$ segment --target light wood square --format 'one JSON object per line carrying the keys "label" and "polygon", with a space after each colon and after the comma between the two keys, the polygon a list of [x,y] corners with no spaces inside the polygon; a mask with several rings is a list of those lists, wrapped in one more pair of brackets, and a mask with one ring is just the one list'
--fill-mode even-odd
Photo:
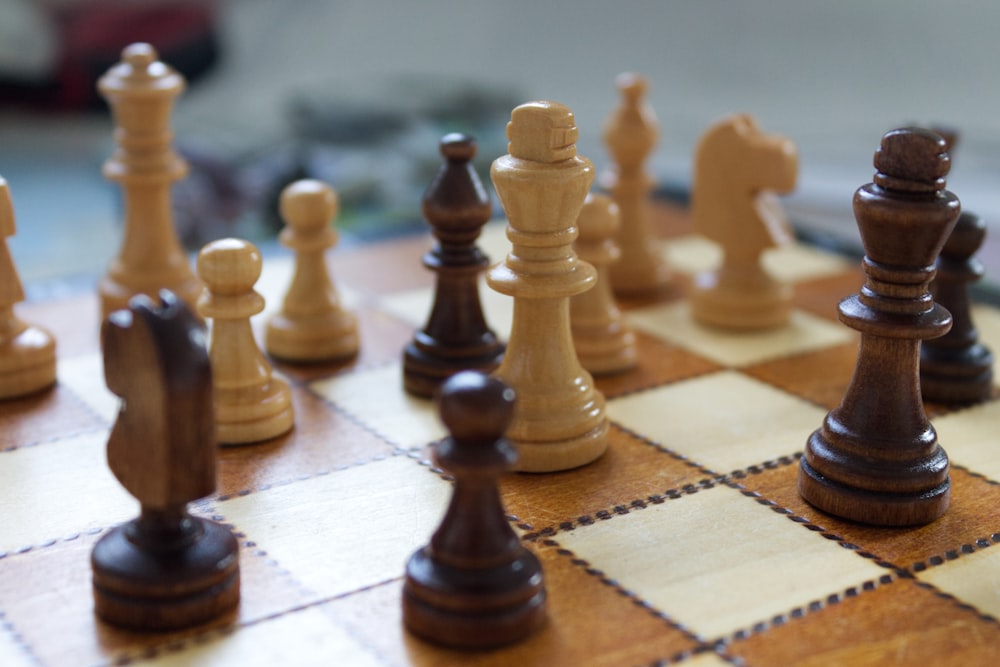
{"label": "light wood square", "polygon": [[59,382],[68,388],[102,419],[109,424],[113,424],[119,409],[120,399],[108,390],[105,384],[103,360],[101,354],[90,354],[59,361]]}
{"label": "light wood square", "polygon": [[[850,267],[852,263],[837,255],[819,250],[813,247],[797,243],[768,250],[762,256],[761,262],[770,275],[780,282],[792,284],[799,282],[838,274]],[[717,268],[722,262],[722,251],[718,245],[700,235],[688,235],[668,241],[665,246],[664,253],[671,268],[679,272],[694,275]]]}
{"label": "light wood square", "polygon": [[254,289],[265,299],[265,309],[261,315],[266,318],[279,310],[285,293],[289,285],[293,271],[293,259],[289,256],[268,257],[262,264],[261,276],[254,285]]}
{"label": "light wood square", "polygon": [[[995,358],[1000,357],[1000,311],[997,307],[981,304],[973,305],[972,312],[973,322],[979,331],[980,341],[992,351]],[[1000,371],[994,371],[994,385],[1000,385]]]}
{"label": "light wood square", "polygon": [[396,292],[378,299],[378,310],[388,313],[415,328],[420,328],[425,324],[429,315],[433,297],[433,289],[424,287],[400,292]]}
{"label": "light wood square", "polygon": [[997,439],[998,427],[1000,423],[1000,402],[996,401],[951,413],[934,419],[932,423],[938,434],[938,440],[953,462],[996,481],[1000,481],[1000,444]]}
{"label": "light wood square", "polygon": [[512,245],[506,235],[508,224],[506,220],[501,218],[492,221],[484,226],[477,242],[478,247],[488,258],[491,265],[495,265],[504,259],[511,250]]}
{"label": "light wood square", "polygon": [[740,367],[778,358],[849,342],[855,339],[856,333],[844,326],[818,317],[801,310],[792,310],[789,325],[766,331],[736,332],[700,325],[692,317],[689,303],[684,300],[631,311],[627,315],[629,322],[636,328],[725,366]]}
{"label": "light wood square", "polygon": [[724,637],[755,624],[881,576],[885,571],[876,564],[768,509],[727,486],[719,486],[558,535],[558,542],[597,569],[705,639]]}
{"label": "light wood square", "polygon": [[820,425],[825,414],[822,409],[770,386],[734,371],[723,371],[613,399],[607,403],[607,413],[612,420],[719,473],[727,473],[800,451],[810,433]]}
{"label": "light wood square", "polygon": [[37,546],[51,540],[59,540],[84,532],[113,526],[138,514],[138,504],[115,479],[106,463],[107,431],[102,430],[37,446],[5,451],[0,458],[0,486],[3,490],[3,519],[0,523],[0,551],[15,551],[22,548]]}
{"label": "light wood square", "polygon": [[403,388],[403,369],[401,364],[393,363],[376,368],[368,368],[314,382],[309,385],[311,389],[359,421],[367,428],[384,438],[394,445],[406,449],[421,447],[445,436],[447,432],[438,417],[433,401],[409,395]]}
{"label": "light wood square", "polygon": [[918,578],[931,584],[963,601],[971,604],[979,610],[996,618],[1000,618],[1000,547],[995,545],[969,554],[964,554],[959,558],[929,569],[917,574]]}
{"label": "light wood square", "polygon": [[384,366],[336,376],[311,383],[311,389],[359,421],[366,427],[398,447],[406,449],[421,447],[446,435],[446,431],[439,421],[436,409],[432,401],[410,395],[403,389],[401,363],[393,363]]}
{"label": "light wood square", "polygon": [[442,518],[452,485],[410,458],[397,456],[220,502],[215,507],[216,511],[299,581],[323,599],[402,576],[405,561],[413,551],[427,543]]}
{"label": "light wood square", "polygon": [[714,653],[700,653],[682,663],[687,667],[728,667],[733,664]]}
{"label": "light wood square", "polygon": [[224,664],[245,667],[270,667],[293,663],[297,667],[328,667],[332,665],[347,665],[359,667],[373,667],[382,664],[350,637],[346,631],[336,625],[318,608],[310,608],[303,611],[284,615],[268,622],[239,628],[233,633],[219,635],[208,640],[190,644],[180,651],[162,654],[147,660],[130,661],[129,664],[162,667],[210,667]]}

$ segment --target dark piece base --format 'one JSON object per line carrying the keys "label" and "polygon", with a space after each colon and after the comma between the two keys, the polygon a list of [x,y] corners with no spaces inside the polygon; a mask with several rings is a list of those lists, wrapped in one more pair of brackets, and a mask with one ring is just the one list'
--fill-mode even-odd
{"label": "dark piece base", "polygon": [[993,391],[993,357],[990,351],[982,345],[976,345],[968,349],[955,351],[935,349],[925,342],[921,351],[920,377],[922,396],[927,401],[950,404],[968,404],[990,399]]}
{"label": "dark piece base", "polygon": [[408,393],[425,398],[433,398],[439,386],[452,376],[464,370],[474,370],[489,374],[498,367],[503,357],[505,347],[501,342],[485,349],[481,346],[468,349],[467,356],[463,356],[461,347],[448,349],[449,356],[440,358],[429,355],[420,345],[412,341],[404,348],[403,371],[403,387]]}
{"label": "dark piece base", "polygon": [[146,631],[166,631],[200,624],[234,609],[239,602],[240,588],[238,545],[235,538],[227,528],[206,520],[195,518],[202,526],[204,532],[184,549],[159,552],[140,550],[126,535],[130,523],[114,529],[96,544],[91,557],[95,611],[102,620],[117,626]]}
{"label": "dark piece base", "polygon": [[977,377],[969,378],[949,378],[921,375],[921,383],[923,398],[929,402],[960,405],[976,403],[990,399],[993,393],[993,374],[992,370]]}
{"label": "dark piece base", "polygon": [[542,578],[541,566],[534,555],[526,551],[512,564],[489,569],[468,571],[441,565],[431,560],[424,548],[413,555],[407,564],[403,598],[403,622],[410,631],[423,639],[452,648],[471,649],[486,649],[513,643],[526,637],[544,625],[546,618],[546,594]]}
{"label": "dark piece base", "polygon": [[949,478],[939,485],[922,493],[880,493],[845,485],[823,477],[811,468],[804,456],[800,461],[798,480],[798,491],[802,498],[815,507],[832,515],[870,525],[902,527],[927,524],[941,517],[949,507],[951,487]]}

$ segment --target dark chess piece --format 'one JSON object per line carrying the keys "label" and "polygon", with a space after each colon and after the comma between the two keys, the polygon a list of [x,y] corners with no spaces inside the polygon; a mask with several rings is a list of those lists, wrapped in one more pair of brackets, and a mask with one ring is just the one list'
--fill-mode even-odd
{"label": "dark chess piece", "polygon": [[471,371],[457,374],[442,385],[439,401],[441,419],[451,434],[435,448],[435,462],[455,477],[454,493],[445,516],[429,544],[413,554],[407,564],[403,598],[403,621],[414,634],[440,644],[461,648],[488,648],[518,641],[544,624],[546,596],[541,565],[535,556],[523,546],[506,519],[498,488],[499,475],[513,466],[518,454],[503,434],[513,415],[514,391],[498,379]]}
{"label": "dark chess piece", "polygon": [[212,377],[203,328],[188,308],[173,293],[162,291],[159,305],[144,295],[133,297],[127,310],[114,311],[104,323],[101,336],[105,359],[105,374],[109,389],[124,400],[107,445],[108,462],[115,476],[141,504],[141,516],[109,532],[95,546],[91,556],[96,615],[111,624],[142,630],[167,630],[200,624],[237,607],[240,587],[238,545],[232,533],[222,525],[188,514],[187,504],[215,491],[216,447],[212,397]]}
{"label": "dark chess piece", "polygon": [[423,257],[424,266],[437,274],[434,301],[428,321],[405,348],[403,370],[405,390],[418,396],[431,397],[444,380],[462,370],[492,371],[499,364],[505,348],[486,323],[480,301],[477,278],[488,265],[488,259],[475,244],[483,226],[490,218],[492,211],[488,195],[470,162],[477,152],[474,139],[464,134],[452,133],[441,138],[440,149],[445,161],[423,197],[423,213],[439,243]]}
{"label": "dark chess piece", "polygon": [[865,250],[863,265],[867,280],[859,295],[848,297],[839,306],[841,321],[862,333],[855,373],[839,407],[831,411],[807,442],[798,477],[799,492],[805,500],[822,510],[841,517],[875,525],[900,526],[929,523],[946,512],[950,499],[949,462],[923,409],[918,373],[920,340],[942,336],[951,327],[951,317],[944,308],[934,303],[928,290],[936,258],[959,216],[959,200],[944,188],[950,162],[943,139],[935,133],[917,129],[901,129],[886,133],[875,156],[875,180],[854,193],[854,209]]}
{"label": "dark chess piece", "polygon": [[924,341],[921,348],[920,378],[923,398],[928,401],[957,404],[972,403],[988,399],[993,391],[993,356],[990,350],[979,341],[979,335],[972,318],[968,286],[982,277],[984,273],[983,264],[973,256],[982,244],[986,234],[986,224],[972,212],[963,212],[942,250],[936,265],[937,274],[930,287],[933,298],[950,312],[953,318],[953,325],[950,331],[940,338]]}
{"label": "dark chess piece", "polygon": [[[986,224],[970,211],[963,211],[936,264],[936,274],[930,288],[933,299],[951,312],[953,319],[952,329],[942,337],[922,343],[920,377],[923,398],[929,401],[952,404],[967,404],[989,399],[993,389],[993,356],[990,350],[981,343],[972,318],[968,290],[970,284],[979,280],[984,275],[984,266],[974,256],[986,237]],[[935,126],[933,130],[943,137],[953,160],[959,136],[954,128]]]}

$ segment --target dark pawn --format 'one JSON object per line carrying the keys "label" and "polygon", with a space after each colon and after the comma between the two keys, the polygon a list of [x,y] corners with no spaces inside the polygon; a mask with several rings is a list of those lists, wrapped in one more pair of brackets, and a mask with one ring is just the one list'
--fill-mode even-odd
{"label": "dark pawn", "polygon": [[445,161],[423,197],[423,213],[439,243],[423,257],[423,264],[436,274],[434,303],[427,323],[405,348],[403,369],[405,390],[419,396],[432,397],[440,384],[449,377],[462,370],[491,371],[497,367],[504,353],[504,346],[486,324],[480,301],[477,277],[488,266],[488,258],[474,245],[483,226],[490,218],[492,211],[488,196],[470,162],[476,153],[476,141],[467,135],[454,133],[441,138],[440,149]]}
{"label": "dark pawn", "polygon": [[523,547],[506,519],[498,488],[498,477],[515,463],[518,454],[503,436],[513,414],[514,391],[501,381],[477,372],[462,372],[449,379],[441,388],[439,404],[441,418],[451,435],[435,447],[435,462],[455,477],[454,493],[446,515],[428,545],[413,554],[407,564],[403,598],[403,621],[414,634],[439,644],[460,648],[487,648],[519,641],[545,623],[545,593],[541,565],[535,556]]}
{"label": "dark pawn", "polygon": [[930,289],[935,301],[949,310],[953,318],[952,330],[940,338],[922,343],[920,376],[923,398],[929,401],[953,404],[965,404],[986,400],[991,396],[993,388],[993,356],[990,350],[979,342],[978,332],[972,319],[968,286],[982,277],[984,270],[982,263],[973,256],[982,244],[986,233],[986,225],[977,215],[963,211],[954,230],[945,245],[936,265],[937,273]]}
{"label": "dark pawn", "polygon": [[141,516],[112,530],[96,544],[91,557],[95,611],[100,618],[112,624],[140,630],[169,630],[199,624],[234,609],[238,605],[240,584],[237,542],[231,532],[219,524],[189,515],[186,503],[211,494],[215,490],[216,460],[215,428],[212,406],[212,377],[202,326],[188,308],[172,293],[163,291],[158,304],[142,294],[130,300],[128,309],[113,312],[103,324],[101,335],[107,386],[124,401],[107,443],[108,464],[119,481],[141,504]]}
{"label": "dark pawn", "polygon": [[875,156],[875,181],[859,189],[854,195],[854,209],[865,250],[864,269],[867,279],[859,295],[848,297],[839,306],[841,321],[862,333],[854,376],[839,407],[830,412],[807,442],[798,479],[799,492],[807,502],[834,515],[874,525],[899,526],[929,523],[946,512],[950,499],[949,463],[923,410],[918,372],[920,340],[944,335],[952,324],[947,310],[934,303],[928,290],[934,263],[961,210],[958,199],[944,188],[949,162],[943,138],[929,131],[905,128],[886,133]]}

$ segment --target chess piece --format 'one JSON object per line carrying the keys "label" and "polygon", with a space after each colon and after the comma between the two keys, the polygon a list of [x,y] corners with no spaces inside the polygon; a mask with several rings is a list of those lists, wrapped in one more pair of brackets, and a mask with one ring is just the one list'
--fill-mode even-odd
{"label": "chess piece", "polygon": [[515,108],[507,127],[509,154],[494,161],[490,175],[509,221],[507,232],[513,250],[486,275],[491,288],[514,298],[513,323],[506,354],[495,374],[518,392],[518,403],[508,435],[518,449],[521,471],[542,472],[570,469],[593,461],[606,450],[609,427],[602,395],[594,386],[592,377],[579,363],[572,340],[568,298],[592,288],[597,278],[595,268],[577,258],[571,247],[577,232],[575,223],[593,179],[593,163],[576,155],[577,130],[571,110],[555,102],[531,102]]}
{"label": "chess piece", "polygon": [[449,509],[428,545],[415,552],[408,561],[403,592],[403,622],[413,633],[439,644],[466,649],[495,647],[520,640],[545,623],[546,595],[540,561],[522,545],[507,521],[498,489],[498,477],[515,462],[518,453],[502,435],[514,411],[514,392],[501,381],[471,370],[455,374],[441,386],[439,401],[440,416],[451,435],[438,443],[434,453],[435,462],[454,476],[455,486]]}
{"label": "chess piece", "polygon": [[636,339],[615,302],[608,270],[619,258],[619,249],[613,238],[619,225],[618,207],[608,196],[588,193],[577,221],[579,234],[573,247],[580,259],[593,265],[597,273],[596,284],[592,289],[572,297],[570,302],[571,328],[575,348],[581,365],[592,374],[613,374],[633,368],[637,362]]}
{"label": "chess piece", "polygon": [[6,240],[16,233],[14,210],[6,180],[0,177],[0,400],[27,395],[49,387],[56,382],[56,364],[55,341],[51,334],[42,327],[25,323],[14,313],[14,305],[24,300],[24,292]]}
{"label": "chess piece", "polygon": [[993,354],[980,340],[972,316],[968,288],[969,284],[981,278],[984,273],[983,265],[973,256],[985,239],[986,225],[979,217],[963,210],[953,231],[946,242],[936,263],[936,274],[929,289],[935,301],[947,309],[952,314],[953,322],[951,330],[943,336],[922,342],[920,356],[920,374],[922,397],[929,401],[958,404],[972,403],[988,399],[993,392]]}
{"label": "chess piece", "polygon": [[696,277],[690,298],[693,318],[700,323],[735,330],[754,330],[776,327],[786,324],[790,316],[792,291],[790,286],[777,282],[760,263],[762,253],[768,248],[787,243],[792,239],[791,229],[775,193],[788,193],[795,187],[797,168],[796,149],[790,141],[780,136],[763,133],[751,116],[743,114],[729,117],[712,126],[701,138],[696,149],[692,195],[693,231],[722,246],[722,266]]}
{"label": "chess piece", "polygon": [[261,273],[262,263],[259,251],[250,243],[237,239],[221,239],[208,244],[200,251],[197,261],[197,270],[207,289],[197,303],[201,316],[213,320],[210,353],[214,377],[214,399],[216,414],[217,440],[223,444],[240,444],[261,441],[281,435],[292,428],[294,419],[289,385],[283,380],[272,376],[271,366],[257,346],[250,323],[250,317],[264,310],[264,300],[253,288]]}
{"label": "chess piece", "polygon": [[[993,390],[993,356],[990,350],[981,343],[972,316],[968,289],[970,284],[980,279],[984,273],[983,264],[973,256],[980,248],[987,232],[985,223],[972,212],[963,210],[954,229],[946,242],[936,263],[936,273],[930,287],[931,296],[951,313],[953,320],[951,331],[941,337],[924,341],[921,346],[920,359],[921,394],[925,400],[949,404],[967,404],[989,399]],[[945,140],[949,156],[953,161],[959,137],[957,130],[950,127],[934,126],[933,130]]]}
{"label": "chess piece", "polygon": [[621,260],[612,266],[610,272],[612,287],[617,294],[629,294],[654,292],[665,287],[670,280],[670,271],[654,237],[650,216],[649,199],[655,181],[644,169],[644,163],[656,144],[659,132],[658,121],[653,110],[645,99],[648,83],[644,77],[631,73],[622,73],[616,79],[616,85],[621,94],[621,102],[607,122],[604,131],[604,139],[614,163],[610,170],[602,175],[601,186],[611,193],[621,212],[621,223],[616,239],[621,251]]}
{"label": "chess piece", "polygon": [[416,333],[404,351],[403,376],[406,390],[418,396],[431,397],[443,380],[462,370],[471,369],[489,372],[495,369],[503,355],[504,346],[485,322],[479,296],[478,275],[488,266],[488,259],[475,244],[482,228],[492,214],[488,196],[470,162],[477,152],[474,138],[463,134],[448,134],[440,141],[440,150],[445,161],[423,197],[423,213],[439,243],[423,257],[423,264],[436,274],[434,302],[426,326]]}
{"label": "chess piece", "polygon": [[950,498],[949,463],[923,410],[918,373],[920,340],[944,335],[952,324],[947,310],[934,303],[928,291],[935,259],[959,216],[959,200],[944,188],[950,161],[942,138],[930,131],[909,128],[887,132],[875,154],[876,177],[854,194],[854,209],[865,250],[864,269],[867,281],[859,294],[840,302],[840,320],[862,334],[854,376],[839,407],[831,411],[808,440],[797,480],[802,498],[820,509],[848,519],[876,525],[901,526],[929,523],[946,512]]}
{"label": "chess piece", "polygon": [[119,253],[100,282],[99,291],[103,316],[126,305],[132,294],[143,293],[154,297],[161,288],[170,289],[192,307],[201,291],[201,285],[194,275],[174,229],[170,198],[171,183],[187,176],[188,165],[172,150],[169,118],[174,99],[182,92],[185,84],[182,76],[157,59],[157,53],[150,44],[138,43],[124,48],[121,62],[112,67],[98,82],[99,90],[109,103],[116,124],[115,137],[119,147],[104,164],[103,173],[107,179],[121,183],[123,193],[125,216],[123,242]]}
{"label": "chess piece", "polygon": [[324,258],[325,251],[337,242],[337,234],[329,225],[338,212],[338,196],[327,184],[314,180],[300,180],[285,187],[280,198],[280,211],[286,225],[280,235],[281,243],[295,251],[295,271],[280,312],[270,319],[266,327],[265,348],[275,358],[293,362],[315,362],[347,359],[356,355],[359,347],[357,318],[354,314],[342,308]]}
{"label": "chess piece", "polygon": [[201,325],[188,308],[171,293],[163,291],[157,304],[144,295],[133,297],[127,310],[113,312],[103,325],[101,334],[107,386],[124,400],[106,446],[108,462],[116,478],[142,504],[139,517],[111,530],[95,546],[91,556],[95,610],[99,617],[111,624],[141,630],[168,630],[197,625],[234,609],[238,605],[240,587],[238,543],[231,532],[220,524],[189,514],[186,505],[215,491],[216,457],[211,395],[212,377]]}

